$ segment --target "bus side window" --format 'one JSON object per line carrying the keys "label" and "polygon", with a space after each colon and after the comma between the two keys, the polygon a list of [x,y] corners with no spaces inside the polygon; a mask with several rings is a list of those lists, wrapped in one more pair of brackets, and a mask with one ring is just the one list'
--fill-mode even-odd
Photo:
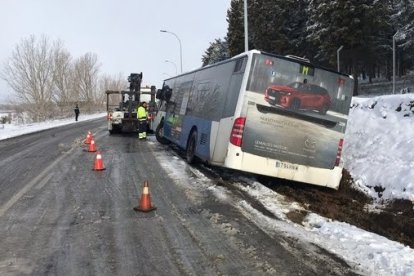
{"label": "bus side window", "polygon": [[243,58],[238,60],[237,60],[235,64],[235,66],[233,72],[234,73],[240,73],[244,72],[244,66],[242,65],[246,64],[244,62],[245,58]]}
{"label": "bus side window", "polygon": [[174,113],[174,110],[176,106],[176,103],[172,101],[168,101],[170,102],[166,102],[166,112],[173,113]]}

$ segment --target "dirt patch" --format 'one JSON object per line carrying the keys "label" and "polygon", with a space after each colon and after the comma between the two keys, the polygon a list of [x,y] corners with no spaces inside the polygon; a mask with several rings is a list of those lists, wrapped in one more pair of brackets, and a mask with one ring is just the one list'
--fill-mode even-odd
{"label": "dirt patch", "polygon": [[[261,182],[278,193],[282,194],[302,204],[305,209],[325,217],[350,224],[385,237],[391,240],[399,242],[414,248],[414,217],[413,202],[406,200],[398,200],[385,203],[374,210],[367,208],[373,201],[363,193],[352,188],[353,179],[346,170],[344,172],[340,187],[337,191],[331,189],[282,180],[278,180],[264,177],[259,180]],[[304,217],[304,211],[297,214],[289,214],[288,218],[297,223],[301,223]]]}
{"label": "dirt patch", "polygon": [[305,218],[308,214],[308,212],[303,210],[298,210],[296,211],[291,211],[286,214],[286,215],[289,220],[298,224],[301,224]]}
{"label": "dirt patch", "polygon": [[[385,237],[391,240],[399,242],[414,249],[414,206],[412,202],[408,200],[397,200],[374,205],[372,199],[362,192],[353,188],[353,180],[348,172],[344,169],[342,179],[338,190],[327,188],[281,179],[257,175],[257,180],[262,184],[291,200],[300,203],[305,210],[291,211],[286,216],[293,222],[301,225],[308,212],[313,212],[327,218],[342,222],[348,223],[362,229]],[[216,167],[213,170],[203,166],[198,167],[211,177],[221,179],[219,185],[223,185],[233,178],[234,171]]]}

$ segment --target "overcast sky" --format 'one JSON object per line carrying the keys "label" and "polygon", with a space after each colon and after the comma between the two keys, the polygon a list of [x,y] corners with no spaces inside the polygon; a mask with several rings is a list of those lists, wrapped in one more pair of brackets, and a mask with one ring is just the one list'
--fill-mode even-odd
{"label": "overcast sky", "polygon": [[[0,0],[0,66],[2,71],[5,62],[21,39],[26,38],[33,34],[38,38],[43,34],[52,40],[61,39],[69,52],[76,58],[88,52],[96,53],[101,64],[100,73],[118,74],[122,73],[126,76],[133,72],[143,72],[143,84],[156,85],[158,89],[162,84],[162,80],[176,73],[175,64],[179,74],[180,70],[180,53],[179,42],[175,36],[169,33],[160,33],[162,29],[175,33],[181,39],[183,68],[184,72],[201,66],[201,58],[211,42],[218,38],[223,38],[227,32],[226,16],[231,0],[211,0],[207,1],[195,0]],[[7,86],[4,81],[0,79],[0,103],[4,102],[12,92]]]}

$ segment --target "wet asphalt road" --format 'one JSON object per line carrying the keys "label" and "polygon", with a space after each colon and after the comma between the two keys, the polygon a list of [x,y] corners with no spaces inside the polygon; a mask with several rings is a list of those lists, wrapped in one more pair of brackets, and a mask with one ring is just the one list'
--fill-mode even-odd
{"label": "wet asphalt road", "polygon": [[[104,119],[74,124],[2,141],[0,147],[0,275],[353,275],[352,270],[345,263],[314,245],[309,245],[283,235],[270,235],[259,228],[228,201],[219,199],[208,187],[205,177],[196,173],[178,157],[176,152],[155,142],[152,136],[147,142],[140,141],[133,135],[108,135]],[[102,153],[105,171],[92,171],[96,153],[87,153],[88,146],[83,143],[88,130],[93,131],[97,147]],[[156,210],[148,213],[134,212],[133,207],[137,206],[145,179],[149,181],[152,204],[156,206]],[[165,164],[171,160],[169,167],[160,165],[160,159]]]}

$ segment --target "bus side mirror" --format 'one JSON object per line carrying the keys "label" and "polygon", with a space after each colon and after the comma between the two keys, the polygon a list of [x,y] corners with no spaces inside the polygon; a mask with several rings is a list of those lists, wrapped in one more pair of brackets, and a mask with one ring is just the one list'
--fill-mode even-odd
{"label": "bus side mirror", "polygon": [[164,97],[165,101],[169,102],[171,98],[172,94],[172,89],[168,87],[166,87],[166,88],[163,94],[164,94]]}
{"label": "bus side mirror", "polygon": [[156,99],[163,100],[163,94],[162,96],[163,93],[161,92],[164,92],[160,89],[158,89],[156,93]]}
{"label": "bus side mirror", "polygon": [[170,101],[172,94],[172,90],[169,86],[165,86],[161,89],[162,90],[158,89],[156,95],[156,99],[157,99],[168,102]]}

